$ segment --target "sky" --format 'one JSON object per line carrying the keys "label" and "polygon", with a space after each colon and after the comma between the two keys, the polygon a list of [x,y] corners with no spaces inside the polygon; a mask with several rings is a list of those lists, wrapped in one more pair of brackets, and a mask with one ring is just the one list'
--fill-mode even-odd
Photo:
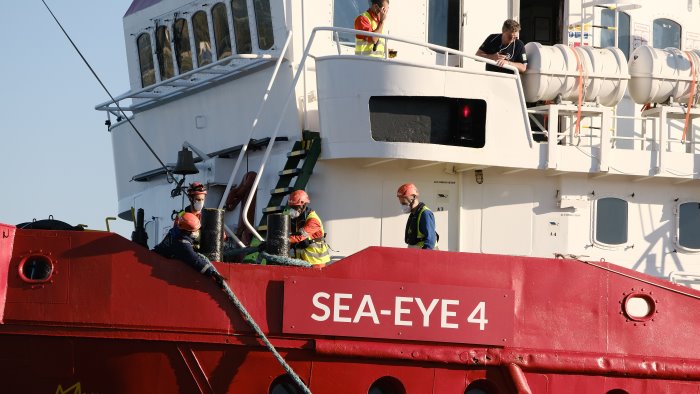
{"label": "sky", "polygon": [[[111,137],[105,125],[106,113],[94,110],[94,105],[110,99],[82,61],[40,0],[23,0],[3,4],[3,21],[0,25],[0,76],[0,157],[3,163],[0,173],[0,222],[14,225],[34,219],[45,219],[50,216],[73,225],[86,224],[89,229],[105,230],[105,217],[117,215],[117,198]],[[132,0],[45,0],[102,81],[115,97],[129,89],[122,19]],[[111,230],[129,238],[133,229],[133,223],[119,219],[110,223]]]}

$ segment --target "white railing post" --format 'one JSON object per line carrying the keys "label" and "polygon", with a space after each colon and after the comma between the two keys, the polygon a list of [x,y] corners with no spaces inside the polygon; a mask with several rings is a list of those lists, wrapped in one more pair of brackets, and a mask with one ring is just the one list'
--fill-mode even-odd
{"label": "white railing post", "polygon": [[[277,61],[273,72],[255,116],[249,133],[242,147],[224,192],[218,208],[222,209],[229,193],[247,150],[250,140],[254,133],[259,120],[259,118],[265,105],[277,76],[278,72],[292,37],[292,31],[289,31],[287,38]],[[239,246],[246,246],[234,236]],[[250,194],[254,194],[253,190],[252,188]]]}
{"label": "white railing post", "polygon": [[548,124],[547,128],[548,130],[548,148],[547,169],[556,169],[558,164],[557,154],[559,150],[557,150],[559,139],[558,125],[559,121],[559,109],[557,105],[549,105]]}
{"label": "white railing post", "polygon": [[[279,132],[286,111],[290,101],[294,94],[297,83],[304,69],[304,65],[309,53],[310,48],[313,42],[316,32],[318,28],[313,29],[306,48],[301,59],[288,93],[287,98],[278,116],[279,118],[277,124],[268,144],[259,169],[252,186],[250,190],[257,190],[259,183],[276,138]],[[248,220],[247,213],[250,207],[254,193],[249,193],[249,194],[243,209],[243,218],[244,224],[251,232],[257,238],[261,241],[263,241],[262,237],[255,229]]]}

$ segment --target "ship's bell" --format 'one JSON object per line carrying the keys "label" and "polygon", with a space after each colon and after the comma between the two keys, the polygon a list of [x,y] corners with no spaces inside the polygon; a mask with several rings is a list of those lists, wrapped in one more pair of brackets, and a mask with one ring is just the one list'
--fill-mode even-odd
{"label": "ship's bell", "polygon": [[175,167],[173,171],[174,174],[181,175],[197,174],[199,171],[196,167],[194,163],[193,156],[191,151],[184,146],[183,149],[178,152],[178,159]]}

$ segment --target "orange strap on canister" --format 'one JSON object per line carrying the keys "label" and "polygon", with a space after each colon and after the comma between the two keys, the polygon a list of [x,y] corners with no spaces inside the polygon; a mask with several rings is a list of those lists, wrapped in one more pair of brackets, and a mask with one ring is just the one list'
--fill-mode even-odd
{"label": "orange strap on canister", "polygon": [[692,76],[690,91],[687,107],[685,121],[682,138],[683,143],[686,139],[686,134],[690,119],[691,104],[693,103],[695,97],[696,81],[696,71],[692,56],[690,52],[686,51],[685,53],[688,58],[690,65]]}
{"label": "orange strap on canister", "polygon": [[576,130],[575,135],[578,136],[580,132],[580,125],[581,113],[583,94],[583,85],[584,81],[583,74],[583,67],[575,48],[573,50],[577,63],[578,79],[578,98],[577,111],[576,126]]}

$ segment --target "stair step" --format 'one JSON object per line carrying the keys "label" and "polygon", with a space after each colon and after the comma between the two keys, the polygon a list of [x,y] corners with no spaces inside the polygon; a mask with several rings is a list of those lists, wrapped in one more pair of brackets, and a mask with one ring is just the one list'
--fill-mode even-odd
{"label": "stair step", "polygon": [[295,176],[301,173],[301,169],[297,168],[292,168],[294,169],[289,169],[280,171],[278,174],[280,177],[285,176]]}
{"label": "stair step", "polygon": [[261,225],[257,227],[256,226],[256,230],[259,232],[266,232],[268,227],[267,225]]}
{"label": "stair step", "polygon": [[297,150],[287,153],[287,157],[289,158],[298,157],[302,158],[307,156],[307,151],[305,150]]}
{"label": "stair step", "polygon": [[291,193],[295,189],[292,187],[281,187],[283,188],[279,188],[273,189],[270,191],[271,195],[275,196],[276,195],[286,195]]}
{"label": "stair step", "polygon": [[264,208],[262,211],[265,214],[278,213],[283,212],[286,208],[285,206],[279,205],[277,206],[272,206]]}

